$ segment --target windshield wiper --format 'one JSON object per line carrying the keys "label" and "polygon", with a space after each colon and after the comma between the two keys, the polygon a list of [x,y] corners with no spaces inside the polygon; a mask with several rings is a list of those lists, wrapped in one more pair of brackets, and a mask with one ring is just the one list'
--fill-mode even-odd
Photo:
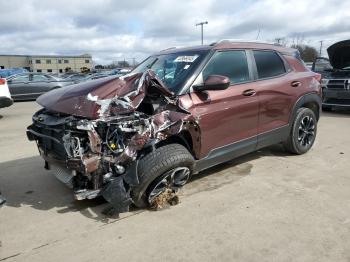
{"label": "windshield wiper", "polygon": [[151,68],[159,59],[160,58],[156,58],[152,63],[146,66],[148,69],[152,69]]}

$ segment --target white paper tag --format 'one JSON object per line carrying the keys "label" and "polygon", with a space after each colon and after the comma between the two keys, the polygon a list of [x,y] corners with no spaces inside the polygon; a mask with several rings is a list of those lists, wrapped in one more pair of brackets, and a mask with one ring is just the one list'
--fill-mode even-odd
{"label": "white paper tag", "polygon": [[175,59],[174,62],[184,62],[191,63],[195,61],[198,57],[198,55],[193,55],[195,56],[180,56]]}

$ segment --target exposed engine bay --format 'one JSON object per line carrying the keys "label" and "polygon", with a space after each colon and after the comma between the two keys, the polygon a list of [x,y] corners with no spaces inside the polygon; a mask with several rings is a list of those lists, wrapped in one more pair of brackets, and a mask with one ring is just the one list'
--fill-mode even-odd
{"label": "exposed engine bay", "polygon": [[[175,134],[179,134],[185,130],[198,142],[199,128],[192,116],[183,108],[152,71],[148,71],[140,75],[127,76],[123,79],[115,79],[97,83],[94,88],[81,88],[77,85],[69,90],[61,90],[46,94],[36,101],[44,107],[33,116],[33,124],[28,127],[27,134],[29,140],[36,141],[40,154],[45,159],[45,168],[53,170],[58,179],[74,190],[76,200],[91,199],[101,195],[114,206],[118,212],[128,211],[129,206],[132,202],[130,192],[134,186],[139,184],[137,164],[140,158],[155,148],[159,142],[165,140]],[[116,94],[120,91],[108,92],[108,96],[100,97],[102,84],[112,90],[112,86],[125,90],[124,94]],[[80,99],[74,102],[67,100],[72,92],[81,92]],[[62,110],[56,106],[62,102]],[[52,96],[57,98],[53,104]],[[89,113],[84,117],[84,111]]]}

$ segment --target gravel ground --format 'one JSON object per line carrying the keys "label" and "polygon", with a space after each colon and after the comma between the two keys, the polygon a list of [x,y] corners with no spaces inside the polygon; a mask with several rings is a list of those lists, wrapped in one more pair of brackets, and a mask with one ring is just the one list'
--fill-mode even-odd
{"label": "gravel ground", "polygon": [[25,134],[26,126],[30,124],[32,115],[39,107],[33,102],[21,102],[0,111],[0,188],[8,203],[0,209],[0,261],[123,261],[236,261],[328,261],[350,261],[350,111],[324,113],[319,124],[318,138],[313,149],[304,156],[292,156],[285,153],[278,145],[234,160],[201,173],[181,191],[180,204],[161,211],[155,211],[135,209],[121,215],[120,220],[107,219],[100,212],[107,205],[102,199],[75,202],[70,191],[45,170],[34,143],[27,141]]}

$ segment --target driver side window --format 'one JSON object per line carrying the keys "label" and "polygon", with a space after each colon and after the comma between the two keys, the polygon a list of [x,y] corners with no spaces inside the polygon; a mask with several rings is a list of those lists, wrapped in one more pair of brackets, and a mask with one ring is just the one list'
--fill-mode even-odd
{"label": "driver side window", "polygon": [[227,51],[220,51],[215,53],[209,62],[206,66],[202,73],[203,81],[210,75],[220,75],[225,76],[229,78],[231,84],[235,84],[245,82],[250,80],[249,70],[247,61],[246,52],[242,50],[231,50]]}
{"label": "driver side window", "polygon": [[13,83],[28,82],[29,80],[29,76],[27,75],[19,75],[11,79],[12,84]]}

